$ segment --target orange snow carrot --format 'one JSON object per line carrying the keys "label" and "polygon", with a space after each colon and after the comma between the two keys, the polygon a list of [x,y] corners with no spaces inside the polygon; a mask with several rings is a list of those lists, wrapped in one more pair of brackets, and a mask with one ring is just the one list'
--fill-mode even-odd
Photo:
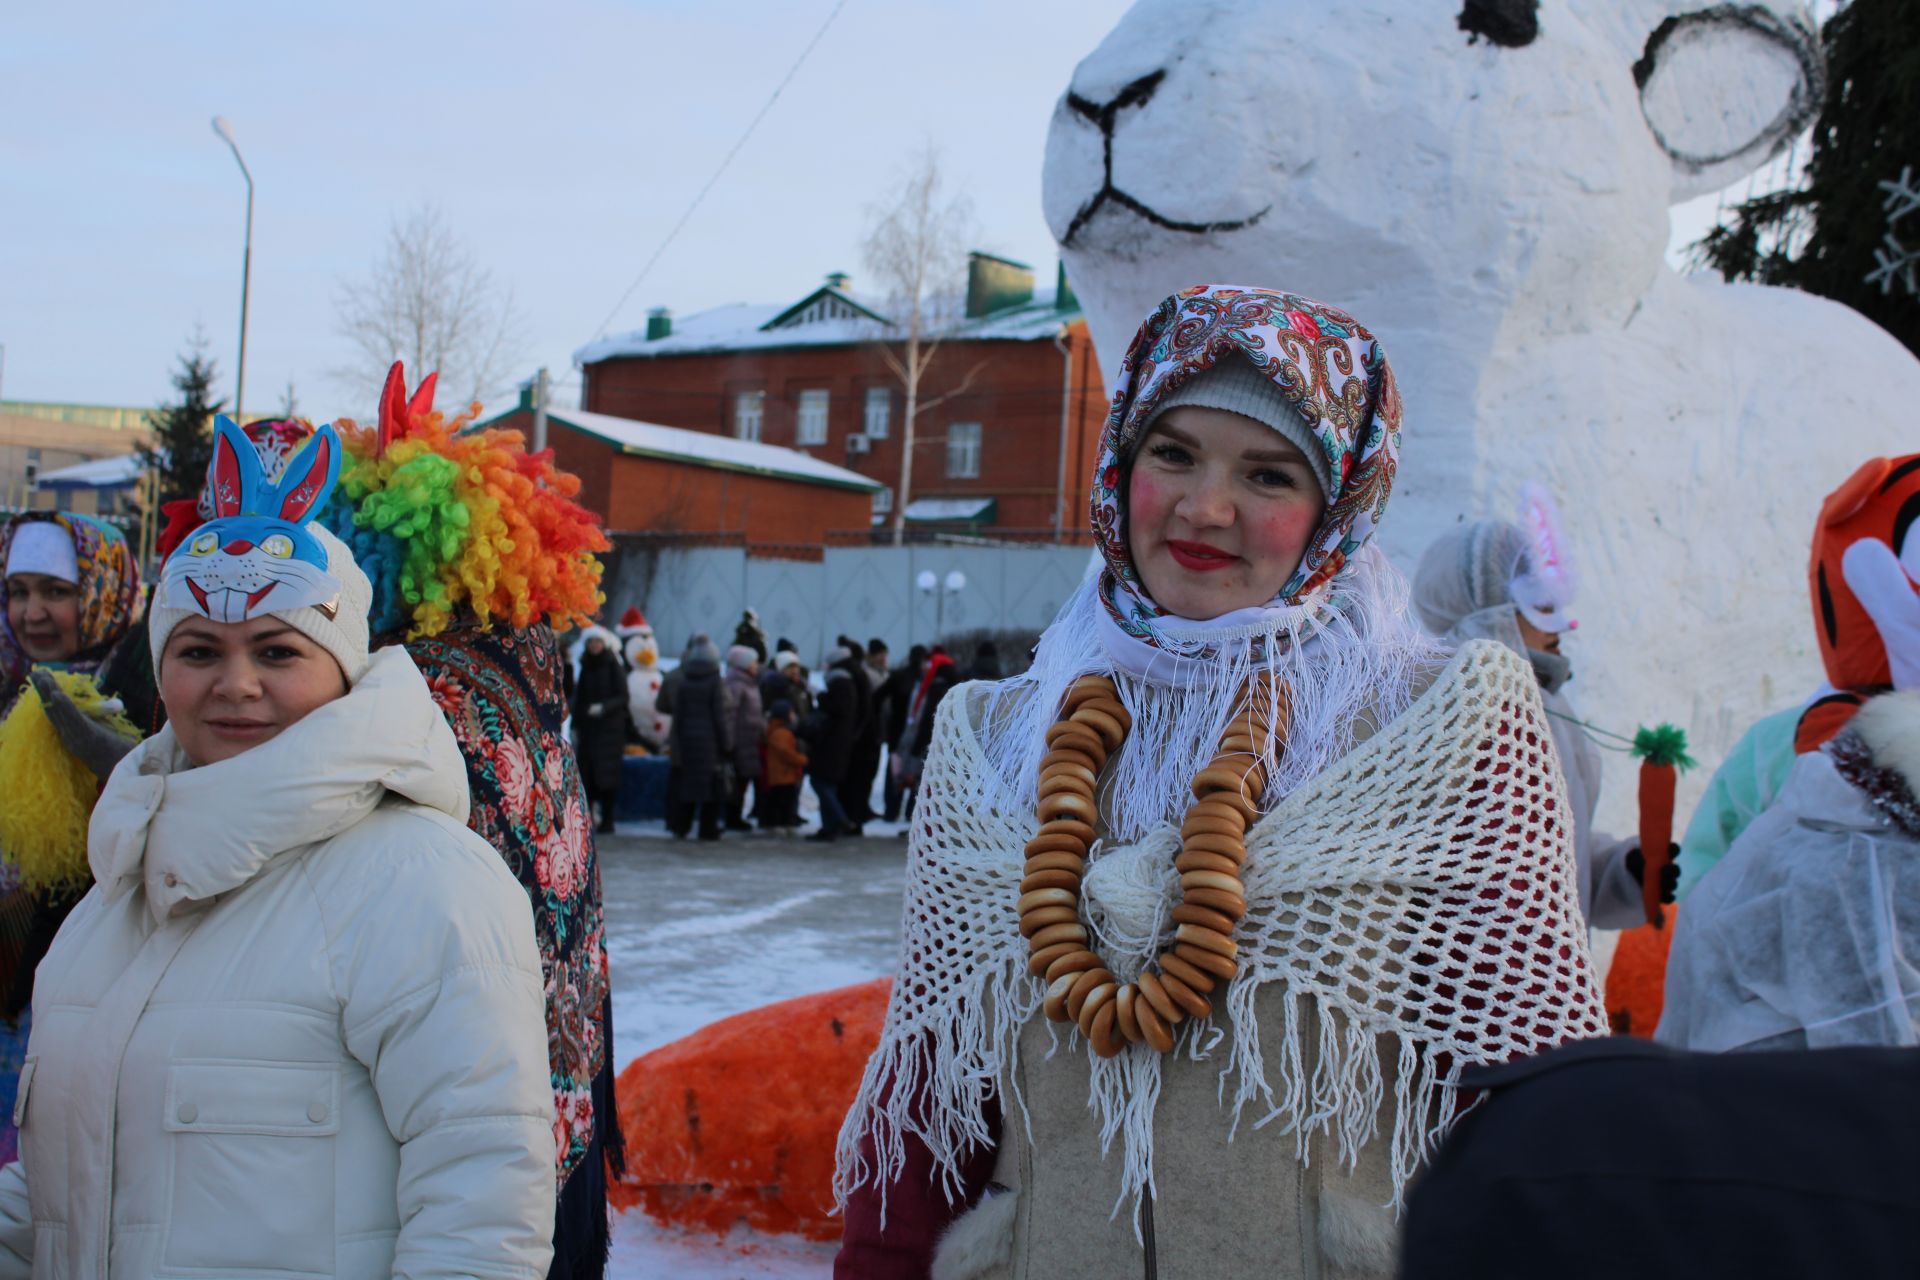
{"label": "orange snow carrot", "polygon": [[1646,922],[1656,928],[1665,926],[1661,900],[1662,872],[1670,860],[1677,772],[1692,766],[1693,760],[1687,755],[1685,731],[1666,723],[1651,729],[1642,727],[1635,736],[1633,752],[1641,761],[1638,786],[1640,847],[1643,860],[1642,891]]}

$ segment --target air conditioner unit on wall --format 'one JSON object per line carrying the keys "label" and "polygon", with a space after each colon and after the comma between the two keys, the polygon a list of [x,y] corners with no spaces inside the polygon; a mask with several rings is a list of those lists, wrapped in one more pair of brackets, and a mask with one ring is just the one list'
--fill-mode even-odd
{"label": "air conditioner unit on wall", "polygon": [[847,437],[847,450],[849,454],[859,455],[871,453],[872,445],[871,440],[865,433],[854,433]]}

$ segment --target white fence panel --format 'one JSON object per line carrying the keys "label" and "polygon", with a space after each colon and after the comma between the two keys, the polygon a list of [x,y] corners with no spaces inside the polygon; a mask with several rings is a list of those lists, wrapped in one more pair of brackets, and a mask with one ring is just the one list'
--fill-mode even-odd
{"label": "white fence panel", "polygon": [[[656,629],[664,653],[678,654],[692,634],[706,630],[724,650],[745,607],[755,607],[770,640],[793,639],[808,665],[815,665],[834,636],[843,633],[862,642],[878,636],[899,654],[911,645],[978,629],[1042,630],[1077,586],[1090,563],[1091,550],[1072,547],[984,547],[936,544],[899,547],[827,548],[821,562],[749,558],[741,547],[624,550],[604,587],[608,598],[607,618],[616,620],[629,604],[639,603]],[[946,590],[947,579],[957,571],[965,581],[957,591]],[[921,574],[932,573],[935,585],[930,592],[917,585]]]}

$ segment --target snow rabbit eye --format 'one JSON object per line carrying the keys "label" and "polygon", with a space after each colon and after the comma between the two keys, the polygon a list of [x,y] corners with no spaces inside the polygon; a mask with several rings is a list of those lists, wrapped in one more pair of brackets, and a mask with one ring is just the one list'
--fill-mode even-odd
{"label": "snow rabbit eye", "polygon": [[284,559],[290,557],[294,549],[292,541],[289,537],[283,534],[274,534],[263,540],[260,545],[262,550],[271,557]]}
{"label": "snow rabbit eye", "polygon": [[192,556],[205,556],[210,554],[216,549],[219,540],[217,534],[213,532],[205,532],[196,537],[191,544],[189,551]]}

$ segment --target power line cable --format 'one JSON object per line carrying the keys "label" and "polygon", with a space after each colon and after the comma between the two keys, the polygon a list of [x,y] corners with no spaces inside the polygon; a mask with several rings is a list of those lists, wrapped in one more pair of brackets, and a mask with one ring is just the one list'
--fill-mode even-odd
{"label": "power line cable", "polygon": [[845,6],[848,0],[838,0],[831,11],[762,107],[662,241],[596,330],[595,341],[605,335],[609,326],[687,223],[795,77]]}

